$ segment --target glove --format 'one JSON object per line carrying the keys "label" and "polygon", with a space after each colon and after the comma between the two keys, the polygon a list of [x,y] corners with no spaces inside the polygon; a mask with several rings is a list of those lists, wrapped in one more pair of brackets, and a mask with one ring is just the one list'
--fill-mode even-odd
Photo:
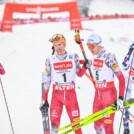
{"label": "glove", "polygon": [[86,69],[90,68],[91,65],[89,61],[87,60],[89,59],[86,59],[83,65],[85,69],[86,67]]}
{"label": "glove", "polygon": [[134,42],[133,42],[129,49],[130,54],[134,49]]}
{"label": "glove", "polygon": [[126,62],[122,62],[122,64],[125,68],[127,66]]}
{"label": "glove", "polygon": [[119,97],[114,103],[116,107],[117,111],[118,110],[123,108],[123,96],[119,96]]}
{"label": "glove", "polygon": [[78,44],[80,44],[81,40],[80,39],[80,35],[79,30],[75,30],[75,42]]}
{"label": "glove", "polygon": [[49,104],[47,100],[43,101],[45,100],[43,100],[40,106],[40,109],[42,112],[48,110],[49,106]]}

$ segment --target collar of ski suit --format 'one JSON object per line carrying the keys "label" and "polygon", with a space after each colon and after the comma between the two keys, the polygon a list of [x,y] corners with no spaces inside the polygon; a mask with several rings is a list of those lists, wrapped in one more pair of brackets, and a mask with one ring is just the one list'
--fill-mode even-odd
{"label": "collar of ski suit", "polygon": [[100,58],[106,51],[107,50],[103,47],[102,49],[98,54],[94,55],[94,58]]}
{"label": "collar of ski suit", "polygon": [[59,55],[56,53],[55,54],[57,58],[61,60],[65,60],[67,58],[68,52],[66,50],[65,53],[63,57]]}

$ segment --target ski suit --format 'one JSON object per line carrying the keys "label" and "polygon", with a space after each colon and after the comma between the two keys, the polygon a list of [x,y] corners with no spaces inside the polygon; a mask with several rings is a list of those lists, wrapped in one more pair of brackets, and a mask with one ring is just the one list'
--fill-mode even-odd
{"label": "ski suit", "polygon": [[[124,59],[123,64],[122,62],[122,66],[124,73],[126,83],[125,81],[125,83],[126,91],[124,95],[126,100],[130,99],[131,98],[132,86],[134,83],[134,61],[132,53],[132,51],[128,52]],[[129,128],[129,123],[128,121],[130,116],[129,109],[130,108],[126,108],[125,111],[125,115],[123,119],[124,131],[126,131],[124,130],[130,131]]]}
{"label": "ski suit", "polygon": [[[103,47],[100,53],[96,55],[95,54],[92,60],[92,66],[93,74],[95,81],[95,95],[93,105],[93,113],[97,112],[97,111],[101,110],[115,102],[116,99],[117,101],[117,91],[114,82],[114,75],[116,75],[119,81],[119,96],[124,96],[125,82],[125,80],[121,70],[117,61],[115,55],[108,53]],[[99,134],[102,127],[106,131],[102,133],[105,134],[114,134],[113,126],[114,118],[114,114],[112,114],[100,120],[95,122],[94,125],[96,132],[99,130]]]}
{"label": "ski suit", "polygon": [[[52,86],[52,90],[53,88],[52,95],[50,109],[51,130],[51,134],[57,134],[54,129],[58,129],[60,125],[60,120],[63,108],[63,104],[65,106],[66,110],[71,122],[72,122],[80,118],[80,112],[76,94],[75,89],[75,81],[76,73],[80,78],[84,73],[84,72],[86,69],[84,67],[80,68],[79,59],[78,55],[73,53],[69,53],[67,51],[63,58],[59,56],[56,53],[48,58],[46,59],[45,66],[45,81],[43,99],[46,100],[48,95],[49,87],[50,89],[50,83]],[[75,134],[82,134],[82,132],[80,128],[79,130],[75,131]]]}

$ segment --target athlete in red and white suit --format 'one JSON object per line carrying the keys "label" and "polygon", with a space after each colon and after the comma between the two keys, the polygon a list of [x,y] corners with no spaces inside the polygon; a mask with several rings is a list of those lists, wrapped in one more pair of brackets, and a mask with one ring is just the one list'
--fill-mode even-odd
{"label": "athlete in red and white suit", "polygon": [[[80,68],[79,59],[78,55],[74,53],[70,53],[66,51],[65,50],[66,43],[65,40],[64,36],[60,34],[57,34],[52,37],[51,41],[53,44],[53,48],[54,46],[55,53],[48,58],[46,60],[45,65],[45,69],[44,84],[45,82],[44,88],[44,92],[42,97],[42,101],[43,100],[47,101],[48,97],[48,93],[51,83],[53,91],[52,92],[52,96],[50,109],[51,129],[51,134],[56,134],[58,133],[54,131],[59,128],[60,124],[61,114],[62,114],[63,106],[65,106],[66,110],[71,122],[72,122],[80,118],[80,112],[76,94],[75,89],[75,79],[76,75],[81,77],[84,73],[84,70],[86,70],[83,65],[82,69]],[[82,132],[80,128],[79,130],[75,131],[75,134],[82,134]]]}
{"label": "athlete in red and white suit", "polygon": [[[125,87],[125,80],[122,72],[116,59],[115,55],[111,54],[104,49],[105,48],[101,46],[101,37],[97,34],[91,34],[88,39],[87,44],[87,46],[92,54],[93,54],[93,59],[89,62],[91,62],[92,66],[93,75],[95,80],[95,95],[93,105],[93,113],[105,108],[106,107],[112,104],[116,101],[117,107],[118,109],[122,107],[123,105],[123,99]],[[114,114],[112,114],[98,121],[96,121],[94,126],[97,134],[114,134],[113,125],[114,118]],[[117,91],[114,82],[114,76],[118,76],[117,77],[119,81],[119,96],[117,100]]]}

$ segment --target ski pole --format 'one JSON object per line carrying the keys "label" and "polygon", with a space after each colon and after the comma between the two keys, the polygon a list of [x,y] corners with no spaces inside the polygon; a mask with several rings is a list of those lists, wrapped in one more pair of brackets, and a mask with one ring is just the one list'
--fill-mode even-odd
{"label": "ski pole", "polygon": [[[77,42],[77,39],[79,43],[76,44],[79,44],[81,50],[83,55],[84,59],[87,60],[87,58],[84,48],[82,44],[83,39],[80,39],[80,31],[79,30],[75,30],[76,40]],[[91,78],[94,85],[94,80],[93,75],[90,68],[88,68],[90,76],[91,76],[91,77],[90,81],[91,80]]]}
{"label": "ski pole", "polygon": [[126,110],[126,109],[123,110],[127,111],[134,119],[134,116],[131,112]]}
{"label": "ski pole", "polygon": [[9,119],[12,131],[12,134],[14,134],[14,131],[12,123],[10,114],[7,102],[6,97],[4,91],[4,90],[3,86],[2,81],[0,76],[0,82],[3,94],[6,106]]}
{"label": "ski pole", "polygon": [[[80,38],[80,31],[79,30],[75,30],[75,40],[77,44],[79,44],[81,50],[84,58],[86,62],[87,58],[82,42],[84,40]],[[91,68],[88,68],[89,74],[90,74],[88,77],[88,74],[84,74],[92,81],[94,87],[97,92],[98,95],[99,93],[99,92],[96,87],[95,82],[95,80],[92,73]],[[100,99],[99,97],[99,101],[100,103]]]}
{"label": "ski pole", "polygon": [[[121,116],[121,121],[120,122],[118,134],[120,134],[120,131],[122,122],[123,114]],[[128,89],[130,78],[130,72],[129,73],[129,77],[128,78],[126,90]],[[131,69],[133,63],[134,57],[134,52],[133,55],[130,66],[130,71]],[[127,93],[126,91],[125,98],[126,100]]]}
{"label": "ski pole", "polygon": [[[126,122],[128,122],[128,121],[130,122],[133,123],[134,120],[131,120],[131,119],[127,119],[127,121]],[[125,115],[124,111],[121,110],[121,109],[120,110],[122,114]],[[124,109],[123,109],[124,110]]]}
{"label": "ski pole", "polygon": [[88,79],[92,81],[92,77],[87,73],[85,71],[85,76],[86,74],[87,78],[90,78]]}
{"label": "ski pole", "polygon": [[130,115],[134,118],[134,115],[128,111]]}

